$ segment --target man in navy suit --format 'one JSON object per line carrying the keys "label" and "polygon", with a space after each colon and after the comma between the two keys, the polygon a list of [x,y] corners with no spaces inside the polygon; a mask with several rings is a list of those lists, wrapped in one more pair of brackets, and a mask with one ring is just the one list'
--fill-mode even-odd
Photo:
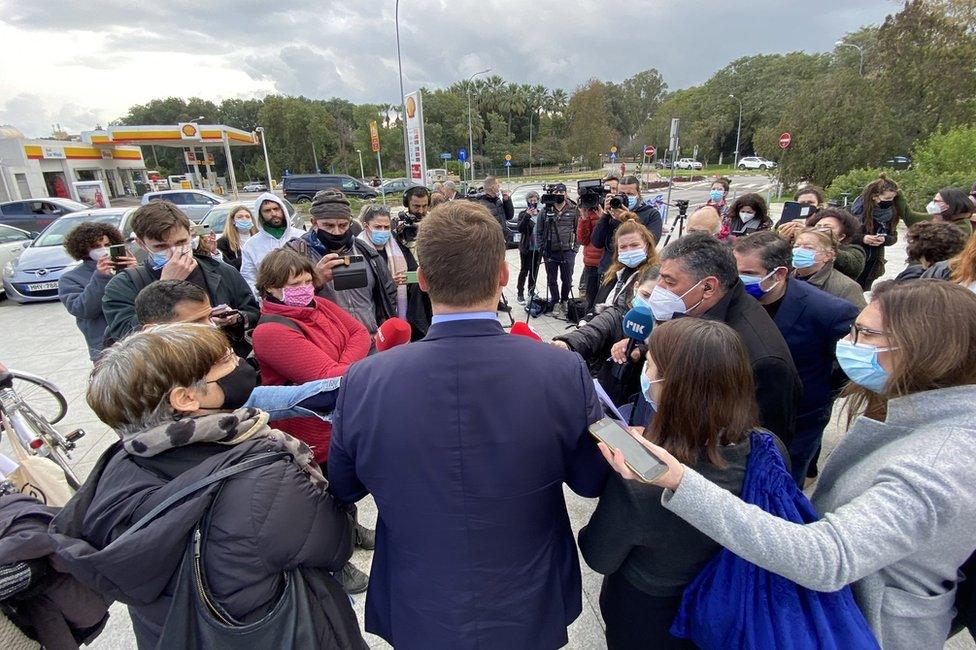
{"label": "man in navy suit", "polygon": [[584,361],[577,355],[523,337],[506,335],[494,313],[509,277],[502,229],[486,209],[472,202],[458,201],[440,205],[421,221],[417,241],[419,286],[429,294],[433,309],[433,323],[424,339],[372,356],[352,366],[344,378],[334,416],[328,467],[331,489],[339,500],[352,504],[371,492],[378,508],[376,544],[367,599],[365,627],[399,649],[556,648],[567,643],[566,627],[581,613],[581,578],[577,552],[564,500],[563,483],[584,497],[600,495],[607,468],[586,428],[603,415]]}
{"label": "man in navy suit", "polygon": [[733,249],[739,273],[748,293],[754,296],[770,315],[786,341],[803,385],[803,393],[797,413],[795,436],[788,446],[791,458],[791,473],[802,489],[808,466],[820,447],[823,432],[829,420],[838,385],[835,370],[835,348],[837,341],[849,333],[859,309],[852,304],[791,276],[793,250],[788,242],[772,231],[763,231],[737,239]]}

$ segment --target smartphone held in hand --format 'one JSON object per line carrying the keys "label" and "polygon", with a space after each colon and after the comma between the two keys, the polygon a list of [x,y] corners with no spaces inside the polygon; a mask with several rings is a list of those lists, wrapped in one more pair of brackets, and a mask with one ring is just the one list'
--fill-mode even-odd
{"label": "smartphone held in hand", "polygon": [[638,442],[630,432],[617,421],[611,418],[604,418],[590,425],[589,432],[599,441],[622,452],[627,465],[643,482],[651,482],[667,471],[667,466],[663,463],[650,451]]}

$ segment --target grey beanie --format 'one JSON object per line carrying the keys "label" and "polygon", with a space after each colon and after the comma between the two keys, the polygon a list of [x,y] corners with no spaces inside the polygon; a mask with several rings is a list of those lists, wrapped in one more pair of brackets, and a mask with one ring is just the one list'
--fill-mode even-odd
{"label": "grey beanie", "polygon": [[310,210],[311,218],[320,219],[341,219],[352,220],[350,203],[342,192],[334,189],[330,189],[320,191],[314,196]]}

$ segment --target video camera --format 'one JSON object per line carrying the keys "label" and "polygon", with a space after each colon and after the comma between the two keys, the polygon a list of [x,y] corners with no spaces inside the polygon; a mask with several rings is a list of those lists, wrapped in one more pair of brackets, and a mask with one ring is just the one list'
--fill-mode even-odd
{"label": "video camera", "polygon": [[403,211],[398,214],[395,227],[395,234],[405,243],[412,243],[416,238],[418,231],[418,226],[420,218],[407,211]]}
{"label": "video camera", "polygon": [[579,198],[579,204],[582,209],[595,209],[602,205],[610,190],[604,183],[602,179],[579,180],[577,186]]}
{"label": "video camera", "polygon": [[543,192],[540,198],[540,202],[547,210],[551,210],[559,201],[560,197],[555,194],[558,184],[551,183],[551,184],[543,184]]}
{"label": "video camera", "polygon": [[674,202],[675,207],[677,207],[679,212],[679,216],[686,215],[689,205],[689,200],[680,199],[676,199]]}

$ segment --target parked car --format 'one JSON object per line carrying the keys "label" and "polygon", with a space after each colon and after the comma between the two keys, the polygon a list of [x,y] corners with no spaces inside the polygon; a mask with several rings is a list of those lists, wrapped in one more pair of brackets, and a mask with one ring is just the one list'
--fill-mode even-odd
{"label": "parked car", "polygon": [[367,199],[379,196],[379,191],[348,175],[310,174],[312,175],[288,175],[282,181],[282,187],[284,198],[297,203],[309,203],[317,192],[326,189],[339,189],[347,196]]}
{"label": "parked car", "polygon": [[226,202],[226,199],[210,192],[199,190],[190,190],[180,189],[155,192],[148,192],[142,196],[141,203],[145,205],[152,200],[162,200],[172,203],[181,209],[193,222],[200,222],[213,206]]}
{"label": "parked car", "polygon": [[653,166],[658,169],[671,169],[671,161],[664,159],[654,162]]}
{"label": "parked car", "polygon": [[48,226],[61,216],[75,211],[88,209],[87,205],[70,199],[51,197],[23,200],[0,203],[0,224],[12,226],[30,232],[39,232]]}
{"label": "parked car", "polygon": [[885,161],[883,166],[895,169],[908,169],[912,163],[911,157],[904,155],[893,155]]}
{"label": "parked car", "polygon": [[[200,223],[212,226],[212,231],[219,235],[223,232],[226,221],[233,207],[238,204],[227,202],[213,207]],[[299,229],[306,229],[306,225],[301,214],[297,212],[294,206],[289,201],[284,200],[285,206],[288,213],[289,223],[293,226]],[[257,220],[251,207],[247,206],[249,211],[257,225]]]}
{"label": "parked car", "polygon": [[426,180],[429,185],[439,181],[444,181],[449,179],[448,169],[443,168],[435,168],[426,170]]}
{"label": "parked car", "polygon": [[738,163],[738,169],[742,170],[747,169],[755,169],[764,170],[776,168],[776,163],[767,159],[757,156],[748,156],[740,159]]}
{"label": "parked car", "polygon": [[104,208],[79,211],[62,217],[50,225],[25,247],[19,257],[5,263],[2,273],[2,283],[7,296],[13,301],[21,303],[58,300],[58,280],[62,273],[80,263],[69,256],[63,245],[66,235],[82,222],[90,221],[109,223],[119,228],[129,245],[130,250],[139,261],[145,259],[145,253],[133,245],[134,237],[131,227],[131,217],[136,208]]}
{"label": "parked car", "polygon": [[697,161],[692,158],[681,158],[676,161],[675,166],[676,169],[680,169],[699,170],[703,169],[703,165],[701,162]]}
{"label": "parked car", "polygon": [[243,192],[263,192],[268,191],[267,185],[261,182],[253,182],[253,181],[244,185],[242,189]]}
{"label": "parked car", "polygon": [[403,178],[397,178],[395,179],[390,179],[383,182],[380,187],[382,193],[387,194],[403,193],[404,192],[411,187],[418,186],[422,184],[411,179]]}
{"label": "parked car", "polygon": [[[0,269],[1,269],[18,257],[31,242],[33,239],[29,232],[10,226],[0,225]],[[0,293],[4,293],[1,288]]]}

